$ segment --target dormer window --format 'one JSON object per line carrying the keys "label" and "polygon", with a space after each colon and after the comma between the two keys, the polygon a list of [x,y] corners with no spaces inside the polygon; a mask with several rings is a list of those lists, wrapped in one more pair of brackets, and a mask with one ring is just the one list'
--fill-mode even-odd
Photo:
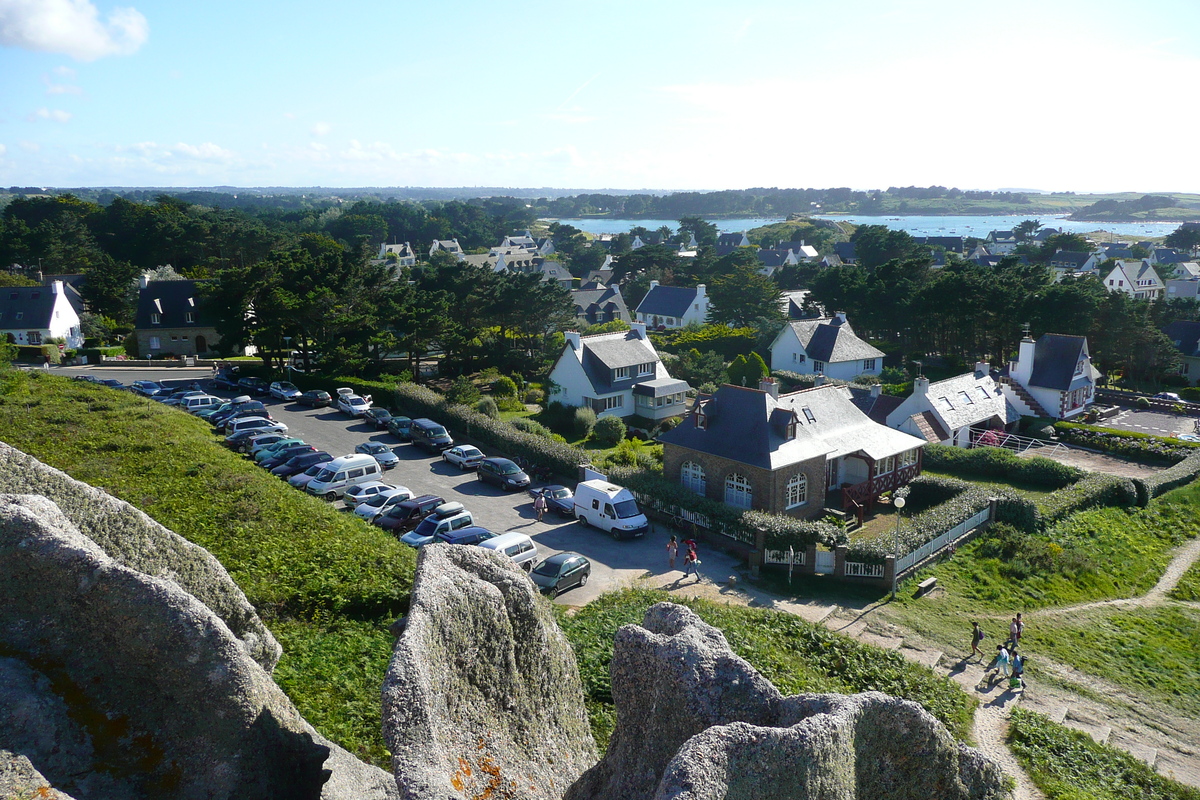
{"label": "dormer window", "polygon": [[1077,376],[1084,374],[1086,366],[1086,359],[1080,359],[1077,363],[1074,371],[1074,375]]}
{"label": "dormer window", "polygon": [[628,379],[631,374],[631,368],[627,366],[625,367],[621,367],[613,369],[613,381]]}
{"label": "dormer window", "polygon": [[695,410],[695,427],[699,430],[707,430],[707,416],[705,408],[702,404],[697,403]]}
{"label": "dormer window", "polygon": [[792,440],[796,438],[797,424],[795,417],[792,417],[785,427],[785,438],[788,440]]}
{"label": "dormer window", "polygon": [[185,321],[188,323],[195,323],[195,316],[194,312],[185,312]]}
{"label": "dormer window", "polygon": [[156,325],[161,324],[161,316],[157,313],[151,313],[150,318],[151,316],[151,324]]}
{"label": "dormer window", "polygon": [[637,372],[638,376],[652,375],[655,371],[655,364],[652,362],[638,365]]}

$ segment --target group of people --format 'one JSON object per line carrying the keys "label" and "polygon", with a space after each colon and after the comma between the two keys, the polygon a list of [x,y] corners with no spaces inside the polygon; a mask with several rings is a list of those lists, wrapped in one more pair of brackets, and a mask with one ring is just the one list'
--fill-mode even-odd
{"label": "group of people", "polygon": [[[684,577],[694,574],[699,581],[698,565],[702,562],[698,558],[696,541],[692,538],[687,538],[682,543],[685,549],[684,560]],[[675,570],[675,563],[680,544],[673,534],[667,544],[668,566],[671,571]]]}
{"label": "group of people", "polygon": [[[1003,643],[996,645],[997,654],[987,667],[987,673],[992,673],[999,678],[1008,679],[1010,689],[1024,688],[1023,675],[1026,659],[1019,651],[1020,640],[1023,635],[1024,624],[1021,613],[1017,613],[1010,623],[1009,638]],[[972,642],[972,655],[982,657],[979,647],[986,635],[977,622],[972,622],[973,627]]]}

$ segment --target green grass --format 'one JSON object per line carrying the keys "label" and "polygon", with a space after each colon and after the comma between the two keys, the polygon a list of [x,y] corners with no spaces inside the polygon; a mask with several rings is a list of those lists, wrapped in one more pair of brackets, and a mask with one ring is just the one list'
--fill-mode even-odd
{"label": "green grass", "polygon": [[326,736],[377,765],[389,764],[380,729],[379,689],[391,644],[385,628],[406,608],[414,566],[413,552],[388,535],[313,498],[283,486],[281,482],[218,444],[206,423],[173,409],[127,394],[38,372],[0,372],[0,439],[75,477],[131,503],[167,527],[209,550],[220,560],[285,647],[286,655],[279,667],[280,682],[301,712]]}
{"label": "green grass", "polygon": [[994,478],[974,476],[965,476],[949,472],[923,469],[922,474],[965,481],[982,486],[1010,489],[1036,502],[1051,495],[1053,491],[1042,486],[1020,482],[1009,481],[1001,478]]}
{"label": "green grass", "polygon": [[1174,599],[1195,602],[1200,601],[1200,561],[1191,566],[1174,589],[1168,595]]}
{"label": "green grass", "polygon": [[1143,762],[1118,749],[1098,744],[1087,734],[1058,725],[1044,716],[1017,707],[1012,712],[1008,741],[1013,751],[1034,782],[1049,800],[1200,800],[1200,790],[1159,775]]}
{"label": "green grass", "polygon": [[627,590],[606,595],[573,615],[561,617],[560,624],[575,648],[593,729],[601,748],[606,747],[614,722],[609,671],[615,632],[622,624],[640,624],[648,607],[665,599],[687,605],[709,623],[721,629],[735,652],[755,667],[783,693],[881,691],[915,701],[926,708],[962,740],[968,736],[976,702],[948,679],[935,676],[930,670],[907,661],[899,654],[859,643],[850,638],[782,612],[717,604],[706,600],[688,600],[651,590]]}

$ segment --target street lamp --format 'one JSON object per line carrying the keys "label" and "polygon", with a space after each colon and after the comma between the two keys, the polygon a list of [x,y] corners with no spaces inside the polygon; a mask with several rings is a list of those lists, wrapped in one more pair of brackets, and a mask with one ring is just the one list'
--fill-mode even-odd
{"label": "street lamp", "polygon": [[899,555],[899,538],[901,518],[901,513],[906,503],[904,496],[893,496],[893,505],[896,510],[896,521],[894,537],[894,556],[892,582],[891,598],[895,600],[897,584]]}

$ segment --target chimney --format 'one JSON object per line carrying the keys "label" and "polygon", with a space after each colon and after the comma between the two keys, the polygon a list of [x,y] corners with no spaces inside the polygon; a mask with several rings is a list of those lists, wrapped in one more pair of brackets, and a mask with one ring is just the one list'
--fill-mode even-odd
{"label": "chimney", "polygon": [[927,394],[929,388],[930,382],[928,378],[922,375],[920,375],[914,379],[914,395],[922,395]]}
{"label": "chimney", "polygon": [[881,396],[882,390],[882,384],[872,384],[870,387],[870,396],[873,398],[877,398]]}
{"label": "chimney", "polygon": [[990,363],[984,361],[980,361],[975,364],[974,373],[977,378],[989,376],[991,368]]}
{"label": "chimney", "polygon": [[847,323],[846,312],[842,311],[836,311],[833,319],[832,324],[837,325],[841,325]]}
{"label": "chimney", "polygon": [[632,331],[636,337],[642,340],[647,340],[646,330],[646,326],[644,322],[633,322],[630,326]]}
{"label": "chimney", "polygon": [[652,291],[659,286],[659,281],[655,280],[651,280],[649,286],[649,291]]}
{"label": "chimney", "polygon": [[696,288],[696,299],[699,300],[706,296],[706,284],[698,284]]}
{"label": "chimney", "polygon": [[51,290],[52,294],[57,295],[63,293],[63,281],[59,280],[56,280],[51,283]]}
{"label": "chimney", "polygon": [[760,381],[759,389],[769,394],[774,398],[778,399],[779,395],[779,386],[776,380],[771,377],[766,377]]}
{"label": "chimney", "polygon": [[580,333],[576,331],[566,331],[564,334],[567,344],[571,346],[573,350],[578,351],[581,349]]}
{"label": "chimney", "polygon": [[825,384],[826,378],[823,373],[818,373],[815,375],[814,386],[821,386]]}
{"label": "chimney", "polygon": [[143,289],[147,288],[150,281],[150,277],[149,273],[142,273],[139,279],[139,287]]}

